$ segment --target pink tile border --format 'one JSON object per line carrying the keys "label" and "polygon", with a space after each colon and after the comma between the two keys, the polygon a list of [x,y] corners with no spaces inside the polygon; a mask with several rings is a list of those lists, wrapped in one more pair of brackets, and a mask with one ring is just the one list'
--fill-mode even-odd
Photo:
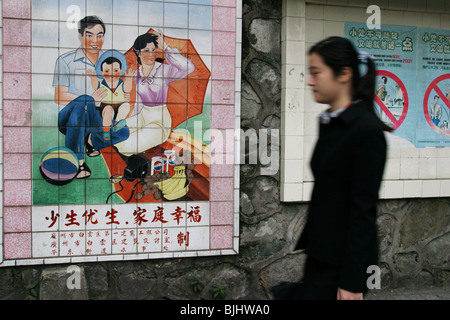
{"label": "pink tile border", "polygon": [[219,178],[215,177],[210,179],[210,201],[233,201],[234,191],[233,187],[234,183],[233,178]]}
{"label": "pink tile border", "polygon": [[231,226],[211,226],[210,231],[210,243],[211,249],[225,249],[232,248],[233,244],[233,227]]}
{"label": "pink tile border", "polygon": [[31,160],[32,156],[28,153],[29,154],[4,154],[4,173],[3,178],[6,180],[12,179],[17,180],[21,180],[32,179]]}
{"label": "pink tile border", "polygon": [[235,56],[236,52],[236,36],[235,32],[213,31],[212,50],[212,55],[224,55]]}
{"label": "pink tile border", "polygon": [[31,20],[14,19],[4,18],[3,21],[3,46],[9,45],[14,46],[31,46]]}
{"label": "pink tile border", "polygon": [[4,140],[3,153],[31,153],[31,127],[4,127],[3,132],[4,136]]}
{"label": "pink tile border", "polygon": [[3,82],[3,93],[4,99],[23,100],[31,100],[31,73],[6,73],[6,71],[3,75],[4,84]]}
{"label": "pink tile border", "polygon": [[233,164],[229,164],[223,163],[225,164],[215,164],[211,166],[211,174],[210,172],[211,177],[233,177],[234,175],[234,166]]}
{"label": "pink tile border", "polygon": [[4,206],[26,206],[32,204],[32,189],[31,185],[33,180],[5,180],[4,183]]}
{"label": "pink tile border", "polygon": [[4,72],[13,72],[26,73],[31,72],[31,47],[9,46],[3,46],[3,68]]}
{"label": "pink tile border", "polygon": [[210,127],[216,129],[229,129],[227,128],[233,129],[234,127],[235,114],[235,110],[234,106],[226,105],[211,105],[211,120]]}
{"label": "pink tile border", "polygon": [[[234,154],[234,130],[230,128],[227,129],[219,129],[211,130],[211,140],[210,145],[211,155],[220,154]],[[232,165],[234,162],[225,162]]]}
{"label": "pink tile border", "polygon": [[212,55],[212,66],[211,79],[226,80],[235,80],[235,57],[227,56],[222,56]]}
{"label": "pink tile border", "polygon": [[3,17],[20,18],[31,18],[31,4],[30,0],[3,0],[2,7],[3,5]]}
{"label": "pink tile border", "polygon": [[4,111],[3,124],[5,126],[18,126],[22,127],[31,125],[31,100],[3,100],[3,113]]}
{"label": "pink tile border", "polygon": [[218,6],[224,6],[235,7],[236,5],[236,0],[213,0],[213,5]]}
{"label": "pink tile border", "polygon": [[211,202],[210,208],[210,217],[211,225],[232,225],[233,223],[233,202]]}
{"label": "pink tile border", "polygon": [[212,96],[211,100],[212,104],[227,104],[234,105],[235,101],[235,85],[234,81],[230,81],[216,80],[211,80]]}
{"label": "pink tile border", "polygon": [[223,7],[213,6],[213,30],[220,31],[236,31],[236,9],[233,7]]}
{"label": "pink tile border", "polygon": [[4,236],[4,259],[10,259],[31,258],[31,233],[6,233]]}
{"label": "pink tile border", "polygon": [[4,232],[31,232],[31,207],[27,206],[21,207],[5,207],[3,212],[4,218]]}

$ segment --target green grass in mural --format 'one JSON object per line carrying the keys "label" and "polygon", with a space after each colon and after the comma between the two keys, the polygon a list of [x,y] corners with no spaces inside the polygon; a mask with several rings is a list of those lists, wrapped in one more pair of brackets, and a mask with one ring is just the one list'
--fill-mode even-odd
{"label": "green grass in mural", "polygon": [[[63,204],[100,204],[105,203],[109,195],[112,191],[112,185],[108,180],[109,174],[105,164],[101,156],[90,158],[86,156],[86,162],[92,171],[91,177],[87,179],[75,179],[63,186],[55,186],[44,180],[39,171],[39,165],[42,155],[48,150],[55,147],[65,145],[65,136],[59,132],[57,125],[58,108],[52,101],[33,101],[33,116],[32,120],[33,126],[32,133],[33,167],[33,205],[40,205]],[[118,196],[113,195],[109,201],[110,202],[118,203],[122,202]]]}
{"label": "green grass in mural", "polygon": [[[33,205],[39,205],[62,204],[100,204],[105,203],[109,195],[114,191],[113,186],[108,180],[109,174],[102,156],[92,158],[86,157],[86,162],[92,171],[92,175],[87,179],[75,179],[63,186],[56,186],[44,180],[39,171],[39,163],[43,153],[35,153],[33,156]],[[110,199],[108,203],[122,203],[121,199],[114,194]]]}

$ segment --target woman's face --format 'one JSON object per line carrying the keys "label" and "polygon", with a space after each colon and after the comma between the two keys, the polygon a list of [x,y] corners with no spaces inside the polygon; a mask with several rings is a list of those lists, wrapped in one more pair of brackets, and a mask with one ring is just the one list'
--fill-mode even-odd
{"label": "woman's face", "polygon": [[329,104],[339,95],[339,91],[341,88],[338,79],[334,74],[332,69],[324,63],[323,59],[316,53],[309,54],[309,71],[310,75],[307,83],[312,89],[316,102],[320,103]]}
{"label": "woman's face", "polygon": [[155,43],[148,43],[145,48],[144,48],[139,51],[139,55],[142,64],[153,64],[156,58],[156,48],[154,44]]}

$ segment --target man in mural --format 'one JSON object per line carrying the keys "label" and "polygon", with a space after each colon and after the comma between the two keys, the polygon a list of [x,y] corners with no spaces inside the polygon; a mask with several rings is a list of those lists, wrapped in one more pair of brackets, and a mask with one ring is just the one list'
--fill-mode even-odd
{"label": "man in mural", "polygon": [[71,101],[84,94],[101,96],[101,92],[96,92],[86,84],[86,80],[85,75],[88,70],[95,72],[95,65],[102,52],[103,41],[105,33],[105,26],[101,19],[95,16],[87,16],[79,21],[78,26],[79,38],[81,45],[78,49],[69,52],[60,56],[56,62],[53,84],[55,88],[55,102],[61,105],[66,105]]}
{"label": "man in mural", "polygon": [[[101,135],[102,122],[101,113],[95,108],[107,94],[106,88],[102,87],[95,90],[88,84],[87,77],[88,70],[95,72],[95,65],[102,52],[103,41],[106,30],[103,22],[98,16],[87,16],[79,21],[78,29],[81,46],[77,49],[60,56],[56,62],[53,84],[55,91],[55,102],[63,107],[58,114],[58,125],[60,132],[65,135],[65,145],[76,153],[79,163],[79,168],[76,178],[83,179],[91,176],[91,171],[84,160],[85,146],[88,156],[98,156],[100,147],[94,148],[91,138]],[[127,139],[129,134],[128,128],[124,127],[111,136],[111,144]]]}

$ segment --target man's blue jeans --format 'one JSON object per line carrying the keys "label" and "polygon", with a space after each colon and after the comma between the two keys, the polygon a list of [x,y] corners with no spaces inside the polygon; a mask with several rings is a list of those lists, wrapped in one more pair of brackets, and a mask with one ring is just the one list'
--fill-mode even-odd
{"label": "man's blue jeans", "polygon": [[115,132],[111,130],[111,140],[104,140],[102,135],[103,131],[102,118],[100,112],[96,109],[94,99],[90,96],[86,95],[82,95],[72,101],[61,110],[58,115],[58,123],[59,131],[65,135],[65,146],[70,149],[73,150],[79,160],[84,160],[85,142],[90,133],[93,147],[97,150],[110,146],[125,140],[129,137],[129,130],[127,126]]}

